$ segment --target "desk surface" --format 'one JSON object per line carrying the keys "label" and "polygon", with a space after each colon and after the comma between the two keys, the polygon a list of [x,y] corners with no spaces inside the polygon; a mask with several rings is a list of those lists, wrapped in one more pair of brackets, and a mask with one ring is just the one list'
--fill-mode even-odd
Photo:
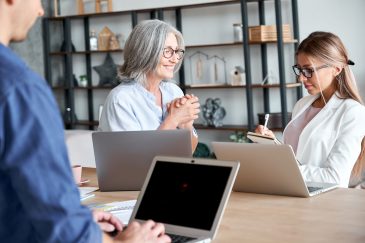
{"label": "desk surface", "polygon": [[[246,193],[242,193],[232,192],[216,237],[215,242],[319,242],[365,242],[365,190],[359,189],[345,189],[341,188],[310,198],[302,198]],[[138,192],[103,192],[97,191],[94,198],[89,199],[84,203],[104,203],[134,199],[138,197]],[[84,168],[83,173],[84,177],[90,179],[90,183],[86,186],[97,186],[97,182],[95,169]]]}

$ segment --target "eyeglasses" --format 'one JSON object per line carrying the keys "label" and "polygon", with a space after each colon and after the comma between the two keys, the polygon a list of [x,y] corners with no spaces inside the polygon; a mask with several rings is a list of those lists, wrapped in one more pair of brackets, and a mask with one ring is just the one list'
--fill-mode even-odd
{"label": "eyeglasses", "polygon": [[313,72],[317,71],[321,69],[329,67],[329,65],[325,65],[327,64],[318,67],[308,68],[302,68],[297,65],[292,66],[294,72],[297,77],[299,77],[302,73],[305,78],[311,78],[313,74]]}
{"label": "eyeglasses", "polygon": [[183,58],[185,51],[181,49],[179,49],[175,50],[170,47],[167,47],[163,49],[163,56],[168,59],[172,57],[174,54],[174,53],[178,56],[176,57],[179,61],[180,60]]}

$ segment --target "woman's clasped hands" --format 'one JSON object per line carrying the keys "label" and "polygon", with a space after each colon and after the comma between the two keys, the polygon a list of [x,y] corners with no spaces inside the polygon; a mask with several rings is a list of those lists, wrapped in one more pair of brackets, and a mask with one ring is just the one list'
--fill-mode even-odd
{"label": "woman's clasped hands", "polygon": [[167,109],[170,117],[175,121],[176,127],[185,129],[184,128],[188,129],[192,127],[194,120],[198,119],[198,115],[200,112],[200,106],[198,97],[197,97],[192,94],[187,94],[182,97],[178,98],[177,98],[172,101],[167,105]]}

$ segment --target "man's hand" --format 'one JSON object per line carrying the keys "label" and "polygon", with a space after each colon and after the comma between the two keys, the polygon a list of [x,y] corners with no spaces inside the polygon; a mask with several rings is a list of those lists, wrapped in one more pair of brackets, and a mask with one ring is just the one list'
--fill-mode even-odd
{"label": "man's hand", "polygon": [[149,243],[168,243],[172,241],[169,236],[165,235],[165,230],[164,225],[160,223],[156,223],[151,220],[149,220],[142,224],[135,221],[129,224],[127,228],[123,231],[119,233],[119,234],[116,238],[117,241],[132,243],[142,243],[140,242]]}
{"label": "man's hand", "polygon": [[114,231],[122,231],[123,227],[123,224],[119,221],[120,220],[110,213],[102,211],[94,210],[92,212],[94,220],[99,226],[100,227],[102,231],[109,233],[110,233]]}

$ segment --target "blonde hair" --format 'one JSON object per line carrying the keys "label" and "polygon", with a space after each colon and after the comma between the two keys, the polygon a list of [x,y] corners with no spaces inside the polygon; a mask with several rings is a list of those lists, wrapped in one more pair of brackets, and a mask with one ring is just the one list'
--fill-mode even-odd
{"label": "blonde hair", "polygon": [[[363,105],[364,104],[358,91],[354,76],[349,66],[355,64],[348,58],[348,53],[341,39],[335,34],[328,32],[317,31],[312,33],[304,40],[300,44],[296,53],[297,56],[300,53],[334,67],[343,67],[342,71],[337,76],[334,84],[337,92],[336,94],[342,99],[353,99]],[[360,180],[362,171],[365,169],[365,137],[361,144],[361,151],[357,160],[352,170],[351,177]]]}
{"label": "blonde hair", "polygon": [[349,98],[357,101],[363,105],[363,102],[361,97],[356,86],[356,82],[351,70],[349,66],[354,64],[348,57],[348,53],[345,47],[340,38],[336,35],[332,33],[328,32],[317,31],[312,33],[304,40],[300,44],[296,53],[296,55],[302,53],[314,59],[321,61],[327,65],[332,66],[343,67],[342,71],[337,75],[335,82],[335,88],[340,98],[345,99]]}

